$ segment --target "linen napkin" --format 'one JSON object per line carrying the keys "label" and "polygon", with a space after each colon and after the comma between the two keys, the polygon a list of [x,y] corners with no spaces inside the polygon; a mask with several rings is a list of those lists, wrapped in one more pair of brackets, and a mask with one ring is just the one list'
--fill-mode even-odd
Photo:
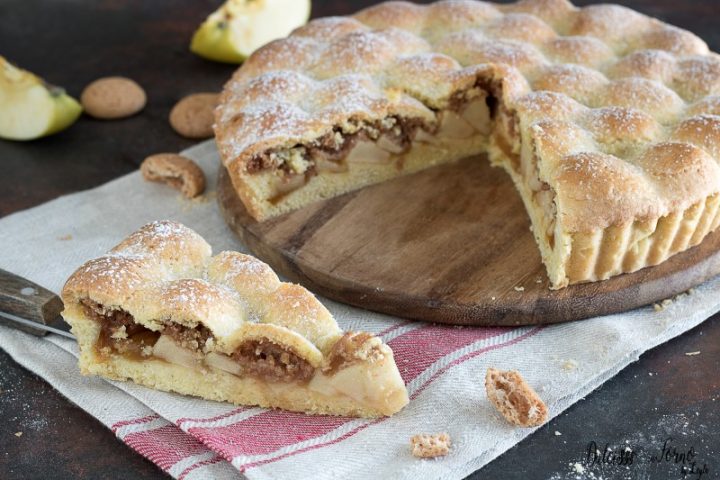
{"label": "linen napkin", "polygon": [[[393,417],[374,420],[315,416],[212,402],[148,389],[137,385],[81,376],[76,366],[77,348],[72,340],[50,335],[43,340],[0,326],[0,346],[22,365],[43,377],[62,393],[111,429],[120,439],[176,478],[235,478],[242,474],[252,480],[291,478],[334,479],[394,478],[460,479],[477,470],[534,431],[510,426],[495,412],[486,398],[483,381],[487,366],[519,370],[546,402],[553,417],[602,384],[647,350],[694,327],[720,309],[720,279],[716,278],[678,298],[658,312],[651,306],[625,313],[548,327],[496,328],[451,327],[409,321],[363,310],[321,298],[343,328],[378,333],[391,347],[411,398],[410,405]],[[212,192],[220,160],[212,140],[183,152],[203,167],[211,187],[202,200],[186,201],[175,190],[145,182],[136,172],[89,191],[66,196],[35,208],[0,219],[0,266],[59,293],[66,279],[80,264],[107,251],[125,236],[151,220],[168,219],[184,223],[206,238],[216,252],[227,249],[246,251],[221,218]],[[416,433],[449,432],[453,445],[450,455],[440,460],[418,460],[410,455],[409,438]]]}

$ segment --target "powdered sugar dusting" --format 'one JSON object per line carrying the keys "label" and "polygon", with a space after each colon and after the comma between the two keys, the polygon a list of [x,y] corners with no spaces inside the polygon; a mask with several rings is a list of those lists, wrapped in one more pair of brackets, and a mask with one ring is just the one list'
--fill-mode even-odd
{"label": "powdered sugar dusting", "polygon": [[614,53],[608,46],[598,39],[592,37],[578,36],[569,36],[555,39],[545,44],[544,49],[547,54],[556,61],[565,63],[584,64],[582,65],[594,66],[605,62],[614,57]]}
{"label": "powdered sugar dusting", "polygon": [[[298,285],[281,283],[268,265],[249,255],[224,252],[213,258],[204,258],[206,243],[196,232],[180,224],[171,222],[152,222],[130,235],[109,253],[87,262],[72,275],[63,294],[66,302],[75,301],[89,297],[110,307],[123,309],[137,318],[150,316],[149,321],[172,321],[185,324],[204,324],[219,338],[233,334],[248,320],[275,324],[305,336],[311,342],[335,335],[339,329],[334,319],[309,291]],[[209,275],[208,268],[218,271],[219,275]],[[173,268],[165,267],[168,262],[173,263]],[[199,258],[203,261],[201,265],[195,265]]]}
{"label": "powdered sugar dusting", "polygon": [[606,107],[595,110],[591,110],[588,115],[585,124],[589,130],[599,136],[604,140],[610,142],[621,139],[637,142],[644,142],[651,138],[652,136],[660,127],[652,117],[638,110],[621,107]]}
{"label": "powdered sugar dusting", "polygon": [[[287,39],[271,43],[252,56],[229,83],[218,120],[217,140],[226,165],[275,149],[290,148],[313,141],[337,127],[357,121],[380,120],[390,115],[427,115],[429,106],[446,104],[449,95],[455,94],[453,73],[460,66],[498,65],[497,73],[505,84],[503,100],[523,128],[547,120],[558,120],[572,126],[565,131],[555,130],[552,153],[570,155],[584,151],[613,164],[605,167],[631,177],[660,210],[665,211],[673,199],[664,199],[665,192],[644,190],[642,177],[647,175],[635,160],[654,145],[667,141],[674,130],[689,115],[720,112],[720,102],[709,96],[720,95],[720,56],[706,52],[703,42],[689,32],[672,27],[621,6],[601,5],[565,10],[553,4],[544,12],[532,8],[499,7],[486,3],[449,1],[426,6],[402,3],[381,4],[367,9],[352,18],[330,18],[309,23]],[[601,166],[589,162],[585,188],[596,179]],[[529,83],[536,89],[561,91],[554,96],[546,91],[530,92]],[[715,157],[717,153],[703,141],[703,147]],[[618,186],[612,193],[619,199],[622,190]],[[690,168],[682,175],[697,175]],[[448,87],[437,86],[447,78]],[[698,143],[696,138],[682,141]]]}
{"label": "powdered sugar dusting", "polygon": [[144,255],[121,252],[106,255],[90,261],[83,265],[76,274],[84,279],[90,284],[98,287],[102,286],[111,290],[138,289],[147,281],[142,269],[148,258]]}
{"label": "powdered sugar dusting", "polygon": [[249,147],[262,141],[269,142],[276,140],[285,143],[293,143],[293,139],[301,139],[313,122],[309,114],[297,105],[288,103],[261,102],[247,106],[237,113],[228,126],[228,131],[232,134],[227,136],[223,146],[227,154],[223,157],[227,161],[232,161]]}
{"label": "powdered sugar dusting", "polygon": [[547,24],[542,20],[535,16],[523,13],[511,13],[501,17],[486,27],[487,32],[496,38],[509,39],[531,43],[536,43],[542,40],[548,40],[557,37],[557,33]]}
{"label": "powdered sugar dusting", "polygon": [[720,116],[716,115],[701,115],[689,119],[679,126],[678,130],[674,133],[674,138],[691,143],[700,147],[716,158],[720,155]]}
{"label": "powdered sugar dusting", "polygon": [[680,61],[677,68],[676,87],[686,92],[686,96],[688,100],[693,101],[704,97],[708,95],[715,95],[720,94],[720,58],[709,56],[697,56]]}

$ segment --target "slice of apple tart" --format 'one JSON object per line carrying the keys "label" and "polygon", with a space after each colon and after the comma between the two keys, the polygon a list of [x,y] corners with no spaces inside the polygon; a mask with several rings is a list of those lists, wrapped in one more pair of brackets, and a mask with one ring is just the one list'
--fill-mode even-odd
{"label": "slice of apple tart", "polygon": [[330,312],[304,287],[281,282],[269,266],[250,256],[235,252],[223,252],[213,257],[207,241],[189,228],[173,222],[153,222],[128,237],[107,254],[83,264],[68,280],[61,294],[66,307],[63,313],[79,342],[81,372],[119,380],[130,380],[148,387],[237,404],[277,408],[310,413],[372,417],[392,415],[408,404],[408,394],[389,347],[371,333],[341,331]]}

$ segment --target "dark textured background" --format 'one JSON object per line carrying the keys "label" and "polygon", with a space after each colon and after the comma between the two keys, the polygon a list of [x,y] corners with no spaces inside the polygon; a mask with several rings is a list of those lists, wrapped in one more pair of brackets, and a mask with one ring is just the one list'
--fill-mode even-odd
{"label": "dark textured background", "polygon": [[[137,117],[108,123],[83,117],[68,132],[30,143],[0,142],[0,216],[43,203],[60,195],[93,187],[135,169],[146,155],[162,151],[178,151],[193,144],[173,134],[166,120],[171,106],[186,93],[219,89],[235,68],[205,61],[187,52],[192,31],[220,1],[196,0],[156,1],[130,0],[0,0],[0,54],[66,89],[77,98],[85,84],[103,75],[126,75],[136,80],[148,90],[148,107]],[[720,478],[720,321],[717,316],[690,332],[649,352],[595,392],[474,475],[472,479],[554,479],[575,478],[570,465],[582,461],[587,443],[620,445],[626,443],[649,455],[670,435],[679,449],[694,447],[699,461],[707,464],[711,472],[701,478]],[[4,352],[0,352],[0,479],[163,478],[165,474],[117,440],[112,433],[87,414],[63,398],[44,381],[15,364]],[[716,50],[720,50],[719,0],[628,0],[619,2],[696,32]],[[588,471],[602,478],[680,479],[678,466],[643,464],[627,468],[593,468]],[[367,0],[315,0],[313,16],[350,13],[374,2]],[[702,351],[698,356],[685,356],[690,351]]]}

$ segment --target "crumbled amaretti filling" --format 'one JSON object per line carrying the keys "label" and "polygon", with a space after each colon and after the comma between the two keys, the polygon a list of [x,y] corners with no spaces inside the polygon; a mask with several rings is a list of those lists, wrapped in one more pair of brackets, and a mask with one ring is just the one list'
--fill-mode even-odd
{"label": "crumbled amaretti filling", "polygon": [[[191,328],[178,324],[168,323],[161,332],[155,332],[135,322],[133,316],[127,312],[117,309],[110,309],[89,299],[85,299],[80,302],[87,316],[102,325],[96,348],[101,355],[107,355],[113,352],[137,359],[152,356],[152,348],[162,334],[170,337],[178,347],[194,352],[202,359],[207,344],[213,337],[209,329],[202,325]],[[230,358],[240,365],[243,373],[270,381],[286,382],[293,381],[309,381],[315,370],[306,360],[289,350],[265,340],[252,340],[242,343]]]}
{"label": "crumbled amaretti filling", "polygon": [[363,122],[348,131],[344,131],[338,127],[308,144],[267,150],[251,158],[246,165],[246,171],[251,174],[267,170],[280,170],[287,174],[316,174],[318,166],[322,168],[333,168],[326,162],[332,162],[339,165],[349,154],[358,142],[365,141],[377,142],[396,154],[407,152],[418,130],[422,129],[430,133],[434,131],[435,127],[426,123],[423,119],[392,116],[376,122]]}
{"label": "crumbled amaretti filling", "polygon": [[114,352],[133,358],[140,358],[149,356],[155,343],[160,336],[160,332],[154,332],[135,322],[133,317],[129,313],[119,309],[109,309],[102,305],[89,299],[84,299],[80,301],[83,308],[85,315],[99,323],[101,328],[97,343],[97,352],[102,355],[107,355]]}
{"label": "crumbled amaretti filling", "polygon": [[342,164],[359,142],[373,142],[382,149],[397,155],[408,152],[417,136],[422,131],[429,135],[436,135],[443,116],[447,112],[459,113],[466,109],[476,99],[485,99],[492,116],[497,109],[498,103],[497,98],[487,92],[499,92],[500,88],[499,84],[484,80],[479,80],[475,85],[465,90],[458,91],[448,98],[447,103],[442,109],[426,106],[436,114],[436,122],[428,123],[425,119],[399,116],[389,116],[381,120],[369,122],[354,122],[351,118],[349,127],[336,127],[330,132],[309,143],[270,149],[253,156],[245,165],[246,172],[252,174],[270,170],[279,171],[287,175],[316,175],[320,170],[343,171],[348,167]]}
{"label": "crumbled amaretti filling", "polygon": [[[97,352],[101,355],[116,353],[135,359],[140,359],[153,356],[153,347],[161,335],[170,337],[179,348],[193,352],[202,360],[213,339],[212,332],[202,324],[193,328],[170,322],[158,333],[134,322],[133,316],[127,312],[119,309],[111,309],[89,299],[84,299],[80,301],[86,315],[101,325],[101,330],[97,344]],[[238,364],[243,375],[247,375],[273,382],[308,382],[315,373],[315,368],[306,360],[290,349],[276,344],[266,339],[244,341],[228,358]],[[366,332],[347,332],[336,342],[329,353],[328,360],[322,368],[323,373],[330,375],[359,361],[375,361],[383,359],[382,342],[376,337]]]}
{"label": "crumbled amaretti filling", "polygon": [[212,334],[208,328],[202,325],[198,325],[194,328],[189,328],[178,324],[173,323],[166,325],[162,332],[163,335],[168,335],[181,347],[189,350],[198,351],[204,350],[207,342],[212,336]]}
{"label": "crumbled amaretti filling", "polygon": [[266,339],[245,341],[231,357],[240,364],[244,372],[250,375],[272,381],[284,382],[297,381],[307,381],[314,375],[314,368],[304,359],[292,352],[267,340]]}
{"label": "crumbled amaretti filling", "polygon": [[212,334],[208,328],[202,325],[191,328],[170,322],[160,331],[153,331],[136,322],[131,314],[121,309],[110,309],[98,303],[84,298],[81,302],[86,315],[101,324],[101,331],[98,340],[98,346],[101,353],[110,353],[110,351],[126,355],[146,357],[152,355],[152,347],[161,335],[166,335],[173,339],[178,346],[196,352],[202,352],[208,340],[212,338]]}
{"label": "crumbled amaretti filling", "polygon": [[348,332],[343,335],[333,346],[328,357],[328,360],[323,368],[323,372],[330,375],[355,363],[368,360],[373,361],[377,361],[382,359],[384,355],[380,349],[382,342],[376,337],[371,334],[364,332]]}

